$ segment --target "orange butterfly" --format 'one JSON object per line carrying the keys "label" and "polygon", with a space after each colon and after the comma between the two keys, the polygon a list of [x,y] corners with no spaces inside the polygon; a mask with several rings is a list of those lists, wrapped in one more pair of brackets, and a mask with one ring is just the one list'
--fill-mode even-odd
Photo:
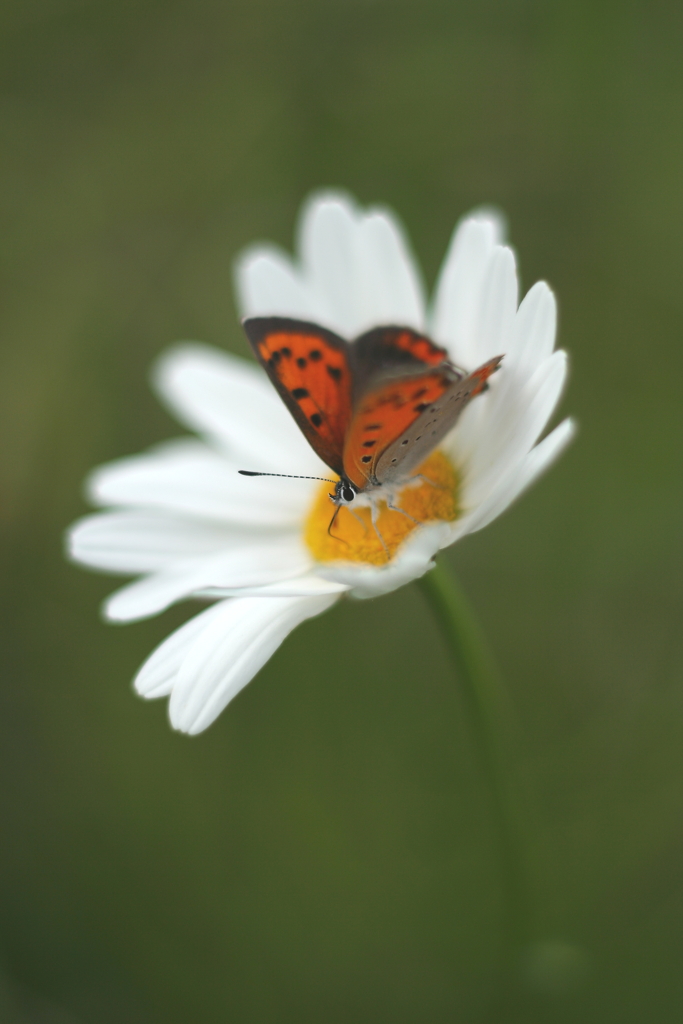
{"label": "orange butterfly", "polygon": [[[467,376],[448,361],[447,351],[408,327],[377,327],[350,343],[330,331],[314,324],[282,317],[255,317],[242,321],[246,334],[258,359],[313,449],[339,478],[331,498],[337,507],[368,503],[375,519],[375,497],[383,497],[391,510],[408,514],[393,504],[394,491],[414,477],[414,471],[449,432],[468,403],[486,388],[488,378],[498,368],[503,356],[495,357]],[[243,475],[274,475],[242,471]]]}

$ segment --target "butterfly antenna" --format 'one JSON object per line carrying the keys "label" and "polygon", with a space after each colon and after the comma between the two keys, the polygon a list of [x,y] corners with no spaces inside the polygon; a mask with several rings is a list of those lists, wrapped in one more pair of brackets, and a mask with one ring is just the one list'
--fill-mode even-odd
{"label": "butterfly antenna", "polygon": [[316,480],[336,484],[336,480],[314,476],[293,475],[276,473],[254,471],[238,470],[239,474],[251,477],[268,476],[295,479],[299,479]]}

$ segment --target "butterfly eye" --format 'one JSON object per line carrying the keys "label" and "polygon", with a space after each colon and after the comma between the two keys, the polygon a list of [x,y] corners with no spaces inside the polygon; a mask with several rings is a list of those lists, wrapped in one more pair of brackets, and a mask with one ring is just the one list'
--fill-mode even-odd
{"label": "butterfly eye", "polygon": [[344,487],[342,491],[342,497],[344,501],[349,503],[354,500],[355,494],[352,488],[348,487]]}

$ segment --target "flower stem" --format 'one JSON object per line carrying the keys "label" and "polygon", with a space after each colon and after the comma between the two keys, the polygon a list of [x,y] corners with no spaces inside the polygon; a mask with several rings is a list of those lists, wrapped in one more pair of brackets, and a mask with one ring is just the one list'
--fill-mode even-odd
{"label": "flower stem", "polygon": [[505,755],[511,716],[507,695],[489,653],[482,630],[465,595],[453,575],[441,563],[418,581],[435,617],[454,663],[469,716],[485,782],[489,791],[493,823],[496,833],[502,885],[504,958],[507,972],[515,972],[521,950],[530,940],[532,908],[526,871],[519,809]]}

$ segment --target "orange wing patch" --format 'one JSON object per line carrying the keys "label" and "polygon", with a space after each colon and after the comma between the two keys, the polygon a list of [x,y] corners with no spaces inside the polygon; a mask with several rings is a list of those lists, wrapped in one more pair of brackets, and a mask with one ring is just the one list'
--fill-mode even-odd
{"label": "orange wing patch", "polygon": [[416,377],[393,381],[367,394],[360,402],[354,414],[344,448],[343,463],[344,472],[360,490],[373,478],[376,463],[383,451],[406,431],[410,426],[452,383],[452,376],[444,372],[432,372]]}
{"label": "orange wing patch", "polygon": [[489,377],[497,370],[503,357],[499,356],[492,359],[471,373],[467,379],[474,385],[469,393],[470,399],[485,391],[488,386],[487,382]]}
{"label": "orange wing patch", "polygon": [[402,351],[409,352],[413,357],[426,365],[440,365],[449,356],[446,350],[437,346],[427,338],[409,330],[400,330],[391,340],[392,346]]}
{"label": "orange wing patch", "polygon": [[351,418],[351,401],[352,379],[345,342],[331,333],[311,325],[282,318],[256,318],[243,322],[246,332],[257,356],[310,444],[327,465],[337,473],[342,471],[342,456],[347,428]]}
{"label": "orange wing patch", "polygon": [[435,368],[447,362],[448,354],[446,350],[435,345],[426,337],[409,328],[393,327],[377,327],[367,332],[358,338],[352,345],[354,377],[354,402],[366,390],[373,390],[373,385],[379,380],[399,376],[411,377],[424,372],[426,368]]}

